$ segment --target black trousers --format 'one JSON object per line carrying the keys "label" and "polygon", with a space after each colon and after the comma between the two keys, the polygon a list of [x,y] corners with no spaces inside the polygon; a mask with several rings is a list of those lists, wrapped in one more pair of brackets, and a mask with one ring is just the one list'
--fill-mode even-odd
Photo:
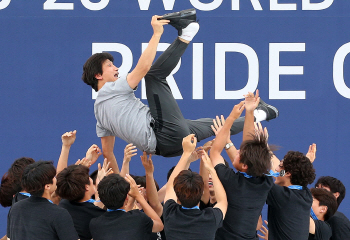
{"label": "black trousers", "polygon": [[[190,134],[195,134],[198,141],[216,135],[211,128],[214,119],[210,118],[205,118],[194,120],[189,120],[184,118],[167,82],[166,78],[176,66],[188,45],[177,38],[161,55],[156,61],[149,71],[145,76],[146,92],[151,114],[155,121],[153,124],[153,128],[156,136],[157,142],[156,154],[166,157],[172,157],[181,155],[183,151],[182,148],[182,142],[183,138]],[[242,117],[235,121],[231,129],[231,135],[239,133],[243,130],[244,122],[244,118]]]}

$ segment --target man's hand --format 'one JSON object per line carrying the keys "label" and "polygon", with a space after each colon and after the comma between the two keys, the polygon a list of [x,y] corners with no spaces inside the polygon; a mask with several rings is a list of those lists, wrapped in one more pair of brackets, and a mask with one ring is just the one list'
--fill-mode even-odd
{"label": "man's hand", "polygon": [[259,121],[257,124],[255,121],[254,123],[255,129],[255,133],[258,137],[259,139],[261,135],[262,136],[265,137],[267,143],[268,140],[268,136],[269,138],[268,132],[266,126],[264,129]]}
{"label": "man's hand", "polygon": [[[262,227],[258,230],[264,235],[257,234],[261,239],[268,240],[268,228],[262,225]],[[264,221],[266,225],[267,227],[268,225],[268,223],[265,219]]]}
{"label": "man's hand", "polygon": [[130,162],[132,157],[136,155],[137,155],[137,151],[136,146],[135,146],[131,143],[127,145],[126,146],[124,150],[124,157],[123,161],[126,162]]}
{"label": "man's hand", "polygon": [[[221,117],[216,116],[216,119],[213,119],[213,123],[214,123],[211,127],[215,134],[217,136],[219,132],[220,132],[222,128],[225,123],[225,119],[223,115],[221,115]],[[231,141],[230,136],[229,134],[228,137],[226,141],[228,143],[232,142]],[[237,119],[239,117],[238,115]],[[243,112],[243,109],[242,110]]]}
{"label": "man's hand", "polygon": [[128,174],[127,174],[125,178],[125,179],[130,185],[130,190],[128,194],[132,197],[136,199],[137,196],[141,196],[141,192],[140,194],[138,186],[136,183],[134,179]]}
{"label": "man's hand", "polygon": [[102,152],[100,148],[95,144],[94,144],[87,150],[85,158],[88,160],[89,164],[90,167],[92,165],[97,161],[98,157],[102,155]]}
{"label": "man's hand", "polygon": [[183,147],[183,151],[188,153],[192,153],[195,150],[197,142],[197,137],[196,139],[195,134],[191,134],[189,135],[184,138],[183,139],[182,145]]}
{"label": "man's hand", "polygon": [[89,168],[91,165],[89,160],[84,157],[85,158],[80,159],[82,160],[78,159],[75,164],[76,165],[81,165],[85,166]]}
{"label": "man's hand", "polygon": [[309,149],[306,155],[306,157],[308,157],[309,158],[311,163],[313,163],[316,157],[316,145],[314,142],[313,144],[309,146]]}
{"label": "man's hand", "polygon": [[213,140],[209,141],[204,144],[202,148],[203,148],[203,150],[207,152],[208,154],[208,152],[211,148],[215,140],[214,138]]}
{"label": "man's hand", "polygon": [[62,141],[62,145],[66,146],[70,146],[69,147],[75,142],[76,136],[76,130],[68,132],[67,132],[62,135],[61,137]]}
{"label": "man's hand", "polygon": [[258,105],[260,100],[259,96],[259,92],[257,89],[255,97],[254,94],[250,92],[247,93],[249,94],[244,95],[245,99],[245,107],[246,111],[254,111]]}
{"label": "man's hand", "polygon": [[202,151],[201,159],[203,163],[205,168],[210,172],[215,171],[212,163],[208,155],[205,151]]}
{"label": "man's hand", "polygon": [[109,168],[110,162],[109,163],[105,157],[103,164],[102,168],[101,169],[101,165],[99,162],[98,167],[98,172],[97,177],[99,181],[100,181],[112,171],[112,168]]}
{"label": "man's hand", "polygon": [[154,35],[159,36],[161,36],[163,34],[164,30],[163,25],[169,24],[170,20],[157,20],[163,16],[154,15],[152,18],[151,22],[152,28],[153,26]]}
{"label": "man's hand", "polygon": [[144,166],[146,174],[153,174],[154,170],[154,166],[151,158],[153,156],[150,154],[147,160],[147,153],[145,152],[143,152],[143,155],[141,157],[141,161],[143,166]]}
{"label": "man's hand", "polygon": [[241,115],[244,109],[246,108],[245,101],[241,101],[240,103],[234,106],[231,112],[229,117],[236,119],[238,119]]}

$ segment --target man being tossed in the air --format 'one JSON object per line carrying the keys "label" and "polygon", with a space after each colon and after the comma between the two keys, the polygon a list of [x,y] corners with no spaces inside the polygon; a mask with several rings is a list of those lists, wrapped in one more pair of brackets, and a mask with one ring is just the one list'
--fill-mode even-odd
{"label": "man being tossed in the air", "polygon": [[[166,80],[179,61],[190,42],[199,30],[199,25],[196,21],[196,9],[190,9],[179,12],[167,14],[163,16],[153,16],[151,22],[154,33],[146,49],[142,54],[134,70],[126,76],[119,76],[118,69],[113,63],[113,56],[108,53],[98,53],[91,56],[84,65],[82,79],[98,93],[94,107],[95,115],[97,121],[96,128],[97,135],[101,138],[104,157],[108,159],[114,172],[118,173],[119,171],[113,151],[116,136],[124,140],[128,143],[132,143],[139,149],[148,153],[160,155],[167,157],[178,156],[182,154],[182,139],[189,134],[194,134],[199,141],[214,135],[211,127],[213,123],[211,118],[207,118],[195,120],[188,120],[184,118]],[[179,35],[175,40],[157,60],[152,66],[163,30],[163,26],[169,23],[178,30]],[[259,116],[256,115],[257,120],[268,120],[278,117],[277,109],[262,102],[260,106]],[[134,91],[143,77],[145,77],[146,91],[149,108],[134,96]],[[243,130],[244,118],[238,119],[231,129],[231,134],[235,134]]]}

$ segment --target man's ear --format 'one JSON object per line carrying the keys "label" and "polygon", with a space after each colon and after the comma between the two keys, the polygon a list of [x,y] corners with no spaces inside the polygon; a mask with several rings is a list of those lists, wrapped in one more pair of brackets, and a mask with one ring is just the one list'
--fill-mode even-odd
{"label": "man's ear", "polygon": [[328,209],[328,207],[326,206],[321,206],[320,211],[322,213],[326,213]]}
{"label": "man's ear", "polygon": [[338,192],[332,194],[334,195],[336,199],[340,196],[340,193]]}
{"label": "man's ear", "polygon": [[85,190],[88,191],[90,190],[90,185],[86,184],[85,186]]}
{"label": "man's ear", "polygon": [[249,167],[245,164],[242,164],[242,168],[243,170],[247,170],[248,168]]}
{"label": "man's ear", "polygon": [[102,74],[99,73],[95,75],[95,78],[98,80],[102,80]]}

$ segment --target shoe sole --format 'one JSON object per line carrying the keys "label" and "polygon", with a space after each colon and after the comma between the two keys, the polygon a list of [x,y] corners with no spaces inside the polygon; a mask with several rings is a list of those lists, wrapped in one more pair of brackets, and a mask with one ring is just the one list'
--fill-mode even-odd
{"label": "shoe sole", "polygon": [[185,19],[189,17],[194,16],[194,19],[191,20],[195,20],[196,16],[196,9],[194,8],[190,9],[184,10],[177,12],[169,13],[162,16],[160,19],[165,20],[181,19]]}

